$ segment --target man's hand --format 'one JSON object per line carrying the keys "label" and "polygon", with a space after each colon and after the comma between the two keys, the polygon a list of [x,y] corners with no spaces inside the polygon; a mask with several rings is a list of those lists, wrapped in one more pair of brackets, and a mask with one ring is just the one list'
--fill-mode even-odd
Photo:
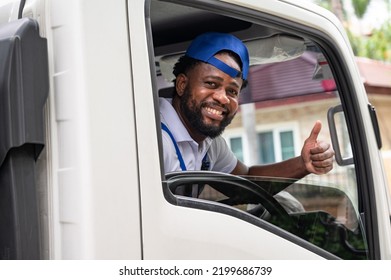
{"label": "man's hand", "polygon": [[320,175],[328,173],[333,167],[333,161],[334,151],[329,143],[326,143],[322,141],[318,141],[317,138],[322,127],[321,121],[317,121],[314,126],[309,137],[305,141],[301,152],[301,156],[303,160],[305,167],[308,172]]}

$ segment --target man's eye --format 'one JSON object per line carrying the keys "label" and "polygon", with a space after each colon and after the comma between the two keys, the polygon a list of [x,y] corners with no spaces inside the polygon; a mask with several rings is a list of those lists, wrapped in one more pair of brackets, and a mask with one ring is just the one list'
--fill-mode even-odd
{"label": "man's eye", "polygon": [[238,94],[239,92],[235,90],[227,90],[227,94],[231,95],[232,96],[236,96],[234,97],[238,96]]}
{"label": "man's eye", "polygon": [[209,81],[205,82],[209,87],[216,87],[216,83],[214,82]]}

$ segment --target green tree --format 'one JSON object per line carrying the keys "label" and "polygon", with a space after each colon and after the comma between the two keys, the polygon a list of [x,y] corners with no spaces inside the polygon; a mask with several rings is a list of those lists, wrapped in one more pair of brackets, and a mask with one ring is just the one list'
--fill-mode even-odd
{"label": "green tree", "polygon": [[366,37],[360,36],[355,36],[350,32],[348,32],[349,38],[354,52],[356,56],[367,57],[372,59],[384,61],[391,62],[391,22],[386,22],[378,29],[373,30],[371,35]]}
{"label": "green tree", "polygon": [[[316,0],[315,3],[331,11],[342,21],[346,21],[346,14],[343,8],[344,1],[342,0]],[[370,0],[352,0],[352,4],[355,14],[357,18],[362,19],[366,12],[370,2]]]}
{"label": "green tree", "polygon": [[[377,60],[391,62],[391,23],[388,21],[381,26],[381,28],[373,30],[370,35],[354,35],[347,27],[347,31],[353,51],[356,56],[366,57]],[[332,11],[343,23],[347,22],[346,13],[343,8],[343,0],[316,0],[315,2],[319,5]],[[356,16],[360,21],[366,13],[371,0],[352,0],[352,5]],[[344,24],[345,27],[350,25]]]}
{"label": "green tree", "polygon": [[362,19],[366,12],[369,4],[370,2],[370,0],[352,0],[352,5],[354,9],[355,15],[360,19]]}

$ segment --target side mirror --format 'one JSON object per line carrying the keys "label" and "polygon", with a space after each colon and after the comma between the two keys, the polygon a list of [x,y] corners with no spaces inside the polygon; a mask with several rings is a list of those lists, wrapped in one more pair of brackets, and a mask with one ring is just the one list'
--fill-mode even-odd
{"label": "side mirror", "polygon": [[351,150],[350,143],[341,137],[339,139],[338,135],[346,135],[346,133],[337,133],[337,127],[341,132],[346,129],[346,124],[342,106],[341,104],[336,106],[329,109],[327,115],[330,132],[331,140],[335,154],[335,158],[337,163],[341,166],[345,166],[353,164],[354,162]]}

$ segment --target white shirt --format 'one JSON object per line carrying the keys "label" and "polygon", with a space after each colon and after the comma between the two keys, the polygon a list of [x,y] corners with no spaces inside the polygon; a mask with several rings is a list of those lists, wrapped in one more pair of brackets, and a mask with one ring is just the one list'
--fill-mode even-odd
{"label": "white shirt", "polygon": [[[223,137],[219,136],[213,139],[207,137],[200,145],[192,139],[176,112],[171,103],[171,99],[160,98],[160,114],[161,120],[168,128],[175,139],[185,164],[187,170],[191,171],[196,170],[201,170],[202,160],[207,152],[210,165],[209,170],[217,171],[230,174],[237,164],[237,160],[235,156],[228,146]],[[164,168],[166,173],[174,171],[181,171],[180,163],[176,152],[174,144],[168,133],[162,130],[163,149],[164,157]]]}

